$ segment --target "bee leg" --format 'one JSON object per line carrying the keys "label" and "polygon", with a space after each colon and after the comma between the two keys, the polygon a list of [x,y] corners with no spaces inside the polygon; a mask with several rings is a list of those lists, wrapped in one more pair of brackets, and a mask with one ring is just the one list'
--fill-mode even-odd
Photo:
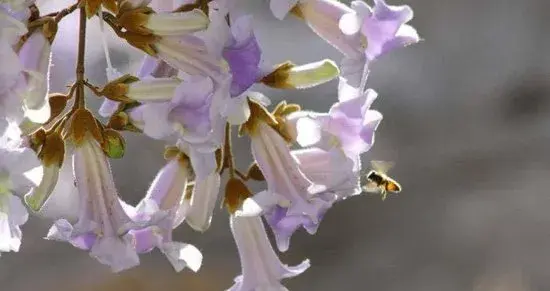
{"label": "bee leg", "polygon": [[385,201],[387,197],[388,192],[385,190],[381,190],[381,193],[380,191],[382,201]]}

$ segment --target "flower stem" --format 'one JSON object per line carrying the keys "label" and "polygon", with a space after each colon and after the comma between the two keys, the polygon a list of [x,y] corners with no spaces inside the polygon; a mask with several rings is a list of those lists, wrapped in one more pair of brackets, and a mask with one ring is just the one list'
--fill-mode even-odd
{"label": "flower stem", "polygon": [[78,106],[78,108],[85,108],[84,87],[85,82],[84,77],[85,70],[84,63],[85,59],[86,31],[86,26],[87,22],[85,8],[83,5],[80,9],[79,34],[78,45],[78,51],[76,71],[76,87],[77,85],[75,106]]}
{"label": "flower stem", "polygon": [[78,2],[66,8],[55,13],[53,13],[49,16],[54,16],[56,22],[60,22],[64,17],[70,14],[76,10],[78,8],[80,1],[76,1]]}
{"label": "flower stem", "polygon": [[230,178],[233,178],[235,174],[234,164],[234,160],[232,150],[231,129],[231,125],[228,123],[226,123],[225,132],[224,151],[224,165],[222,169],[227,168],[228,168]]}

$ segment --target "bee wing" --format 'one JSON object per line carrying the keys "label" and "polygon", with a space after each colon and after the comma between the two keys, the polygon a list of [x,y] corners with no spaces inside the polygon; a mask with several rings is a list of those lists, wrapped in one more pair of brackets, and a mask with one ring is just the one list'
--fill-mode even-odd
{"label": "bee wing", "polygon": [[363,187],[362,186],[363,191],[371,193],[376,193],[380,191],[380,189],[376,183],[368,181]]}
{"label": "bee wing", "polygon": [[385,174],[386,173],[395,165],[395,162],[382,161],[376,160],[372,160],[371,163],[372,168],[376,171],[378,171]]}

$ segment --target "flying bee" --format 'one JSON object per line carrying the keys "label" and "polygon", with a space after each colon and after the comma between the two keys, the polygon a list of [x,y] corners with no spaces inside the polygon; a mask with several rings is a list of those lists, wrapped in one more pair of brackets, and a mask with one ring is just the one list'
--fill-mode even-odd
{"label": "flying bee", "polygon": [[382,200],[385,200],[389,192],[390,193],[398,193],[402,190],[400,184],[386,174],[391,167],[395,164],[391,162],[377,161],[371,161],[372,170],[366,175],[367,180],[367,184],[363,186],[363,190],[367,192],[377,192],[381,194]]}

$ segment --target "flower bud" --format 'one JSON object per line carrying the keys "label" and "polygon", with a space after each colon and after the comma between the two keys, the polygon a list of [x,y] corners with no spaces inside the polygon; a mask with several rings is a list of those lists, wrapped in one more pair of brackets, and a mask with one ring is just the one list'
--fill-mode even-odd
{"label": "flower bud", "polygon": [[297,66],[289,62],[279,65],[276,69],[261,80],[261,82],[270,87],[282,89],[305,89],[325,83],[333,79],[339,75],[339,70],[336,64],[331,60],[326,59],[321,61],[300,66]]}
{"label": "flower bud", "polygon": [[125,147],[125,141],[123,137],[122,137],[120,133],[112,129],[106,129],[103,133],[104,142],[102,146],[104,152],[109,158],[118,159],[124,157]]}

